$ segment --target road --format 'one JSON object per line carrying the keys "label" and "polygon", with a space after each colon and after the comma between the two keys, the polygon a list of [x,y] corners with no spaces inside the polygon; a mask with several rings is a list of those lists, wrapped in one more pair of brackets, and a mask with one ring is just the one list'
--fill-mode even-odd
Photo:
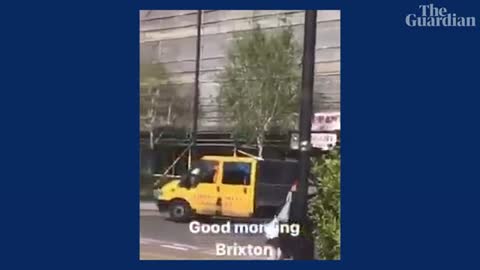
{"label": "road", "polygon": [[[217,244],[224,244],[232,247],[246,247],[249,245],[258,246],[257,251],[261,247],[265,247],[265,238],[263,234],[237,234],[229,233],[225,234],[201,233],[195,234],[190,231],[189,227],[189,223],[176,223],[166,219],[166,214],[151,210],[141,210],[140,215],[140,259],[145,260],[187,260],[189,259],[198,260],[263,260],[268,259],[267,255],[261,256],[254,256],[257,254],[247,254],[246,249],[241,248],[244,252],[241,251],[232,253],[228,256],[220,254],[216,247]],[[225,220],[204,221],[209,224],[225,224]],[[264,223],[266,220],[256,220],[252,223]],[[232,221],[232,223],[246,223],[241,221],[236,222]],[[235,248],[236,251],[240,249]]]}

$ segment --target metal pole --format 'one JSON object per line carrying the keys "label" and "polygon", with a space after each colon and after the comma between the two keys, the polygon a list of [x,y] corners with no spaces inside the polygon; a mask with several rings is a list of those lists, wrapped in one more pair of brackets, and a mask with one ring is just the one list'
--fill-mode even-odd
{"label": "metal pole", "polygon": [[[299,148],[300,152],[299,161],[299,180],[295,198],[293,202],[294,211],[292,218],[294,222],[298,222],[303,227],[307,226],[308,222],[307,214],[308,186],[308,178],[310,171],[311,128],[312,114],[312,110],[315,58],[316,26],[316,10],[309,10],[305,12],[303,64],[302,75],[302,86],[300,112],[299,140],[300,144]],[[307,235],[303,235],[299,242],[302,247],[298,247],[298,251],[294,259],[313,259],[313,248],[306,248],[311,250],[305,250],[307,239],[312,236],[309,228],[304,228]]]}
{"label": "metal pole", "polygon": [[196,145],[198,128],[199,101],[199,74],[200,66],[201,44],[201,36],[202,14],[202,10],[198,10],[197,21],[197,31],[196,54],[195,77],[194,101],[193,99],[193,127],[191,135],[192,143],[192,152],[191,157],[195,160],[197,157],[197,149]]}

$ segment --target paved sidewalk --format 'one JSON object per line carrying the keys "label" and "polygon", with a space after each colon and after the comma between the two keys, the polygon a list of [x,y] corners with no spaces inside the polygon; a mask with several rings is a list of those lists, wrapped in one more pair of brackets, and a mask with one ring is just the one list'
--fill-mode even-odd
{"label": "paved sidewalk", "polygon": [[147,210],[154,211],[158,211],[158,209],[156,203],[152,201],[141,201],[140,204],[140,210]]}

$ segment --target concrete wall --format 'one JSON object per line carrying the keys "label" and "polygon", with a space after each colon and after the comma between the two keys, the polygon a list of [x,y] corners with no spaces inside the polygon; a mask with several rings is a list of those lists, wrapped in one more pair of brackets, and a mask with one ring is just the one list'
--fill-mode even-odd
{"label": "concrete wall", "polygon": [[[251,30],[257,24],[266,31],[274,31],[289,24],[293,27],[295,36],[301,46],[303,42],[303,32],[304,12],[292,10],[286,11],[252,10],[231,11],[213,10],[207,10],[203,13],[200,79],[200,94],[202,117],[199,124],[199,128],[205,130],[222,128],[223,120],[216,107],[215,99],[219,86],[216,76],[224,65],[226,52],[232,39],[234,33]],[[195,67],[197,10],[154,10],[140,12],[140,38],[141,48],[140,53],[142,62],[162,62],[169,72],[173,83],[178,86],[179,91],[194,91],[194,75]],[[315,79],[315,98],[314,102],[316,111],[331,111],[340,109],[340,11],[318,11],[317,18],[317,29]],[[286,23],[282,18],[288,19]]]}

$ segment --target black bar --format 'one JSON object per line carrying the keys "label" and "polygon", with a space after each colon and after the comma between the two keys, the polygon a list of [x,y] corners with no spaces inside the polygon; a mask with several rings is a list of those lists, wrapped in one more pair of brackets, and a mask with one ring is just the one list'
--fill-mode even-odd
{"label": "black bar", "polygon": [[295,218],[297,222],[302,222],[306,216],[307,204],[307,200],[306,202],[308,187],[307,178],[309,173],[310,165],[309,158],[311,134],[311,122],[313,113],[312,108],[314,74],[316,28],[316,11],[308,10],[305,14],[305,24],[304,45],[303,60],[302,83],[302,87],[300,109],[300,124],[299,129],[300,133],[299,138],[300,145],[299,168],[300,169],[299,176],[300,177],[297,192],[297,199],[295,202],[296,214]]}
{"label": "black bar", "polygon": [[308,177],[310,173],[311,131],[311,126],[313,111],[313,93],[315,58],[316,26],[316,10],[307,10],[305,14],[304,46],[303,57],[302,82],[301,103],[300,102],[299,148],[299,180],[296,193],[292,202],[293,209],[291,218],[293,222],[299,223],[304,229],[305,234],[298,239],[297,251],[294,255],[294,259],[313,259],[313,250],[311,234],[311,226],[309,224],[307,215],[308,185]]}
{"label": "black bar", "polygon": [[192,139],[191,137],[192,143],[192,160],[195,160],[196,156],[196,145],[198,129],[198,125],[199,103],[199,77],[200,65],[201,43],[201,34],[202,14],[202,10],[198,10],[197,15],[198,13],[197,20],[197,37],[196,50],[195,83],[194,81],[195,87],[194,91],[193,110],[193,118]]}

